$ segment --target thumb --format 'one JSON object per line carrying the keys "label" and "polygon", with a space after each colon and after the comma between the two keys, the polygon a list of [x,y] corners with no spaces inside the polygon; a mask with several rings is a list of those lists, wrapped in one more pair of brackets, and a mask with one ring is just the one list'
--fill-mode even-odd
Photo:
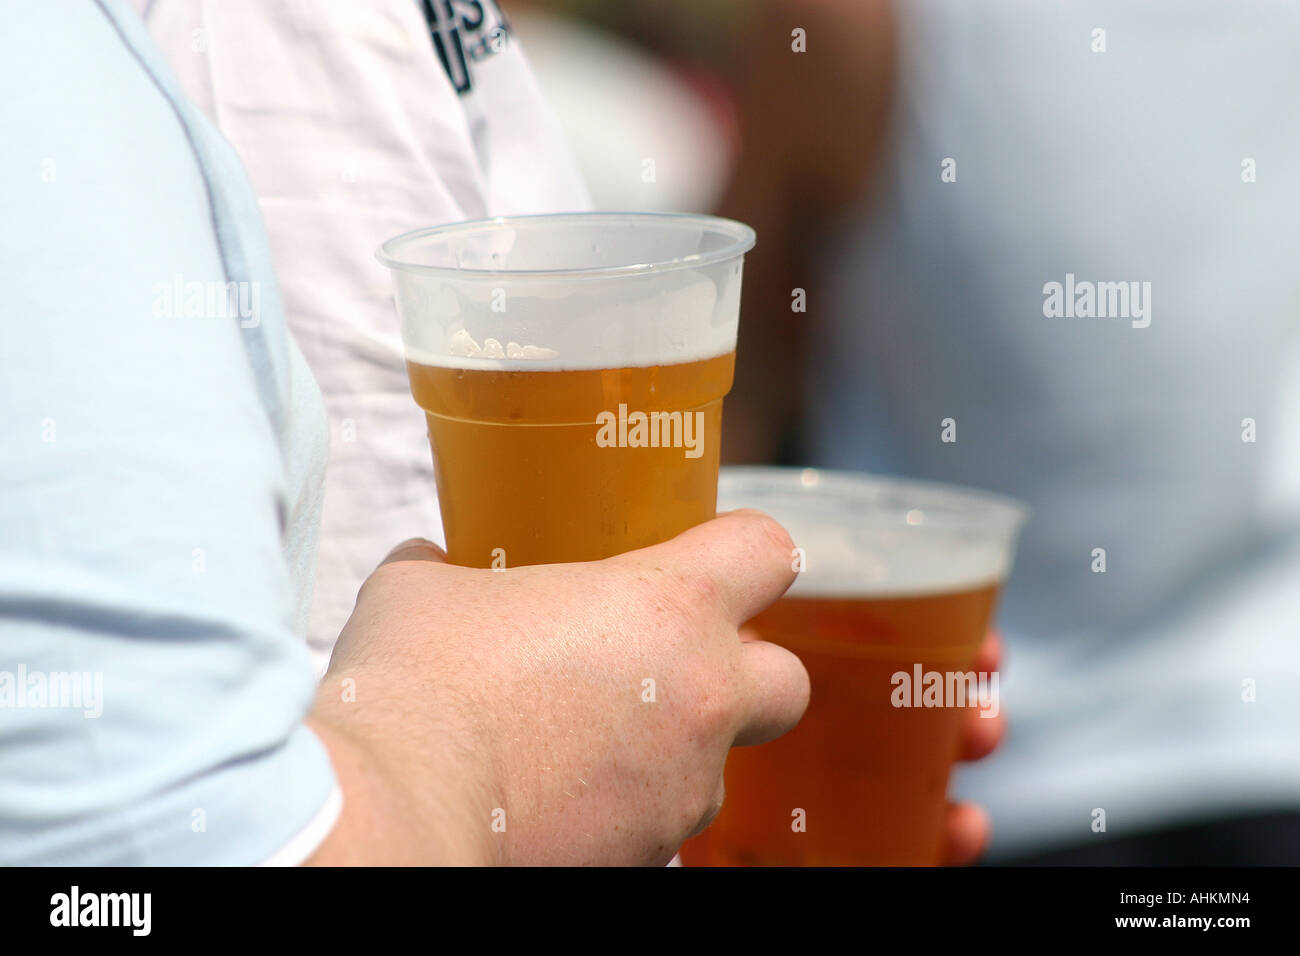
{"label": "thumb", "polygon": [[395,546],[380,563],[380,566],[401,562],[418,560],[446,564],[446,554],[444,550],[429,540],[422,538],[411,538]]}
{"label": "thumb", "polygon": [[743,509],[723,514],[683,532],[670,541],[626,554],[614,559],[637,564],[672,568],[687,579],[704,585],[705,591],[719,597],[731,622],[739,626],[781,597],[796,577],[792,557],[794,545],[785,529],[768,516],[757,511]]}

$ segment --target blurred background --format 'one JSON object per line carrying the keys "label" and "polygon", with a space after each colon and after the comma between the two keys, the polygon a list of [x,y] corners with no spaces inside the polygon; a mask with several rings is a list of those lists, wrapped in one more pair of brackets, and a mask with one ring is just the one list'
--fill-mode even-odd
{"label": "blurred background", "polygon": [[[1067,3],[838,0],[700,0],[694,3],[503,0],[503,5],[569,138],[598,208],[718,212],[754,225],[760,242],[747,260],[736,385],[727,402],[726,460],[843,467],[978,485],[1022,497],[1034,511],[1001,607],[1003,695],[1012,728],[998,754],[960,771],[955,792],[989,807],[995,826],[990,862],[1163,864],[1300,863],[1300,367],[1300,7],[1280,2]],[[1053,311],[1049,288],[1122,282],[1133,298],[1118,309]]]}

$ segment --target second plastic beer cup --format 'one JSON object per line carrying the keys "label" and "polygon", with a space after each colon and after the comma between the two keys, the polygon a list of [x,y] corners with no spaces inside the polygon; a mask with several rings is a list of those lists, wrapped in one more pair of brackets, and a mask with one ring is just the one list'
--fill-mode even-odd
{"label": "second plastic beer cup", "polygon": [[1011,565],[1024,510],[1008,498],[964,488],[811,469],[724,468],[719,488],[719,508],[756,507],[785,525],[799,550],[791,557],[800,573],[787,595],[748,624],[759,637],[786,646],[801,658],[812,680],[809,710],[794,730],[769,744],[734,749],[727,761],[725,805],[712,827],[681,850],[687,865],[933,865],[939,863],[948,776],[958,752],[962,725],[975,711],[992,717],[1000,706],[995,675],[975,672],[976,653],[990,626],[999,589]]}
{"label": "second plastic beer cup", "polygon": [[419,230],[385,242],[377,255],[392,271],[413,397],[426,413],[449,560],[459,565],[487,567],[593,560],[663,541],[714,515],[724,397],[732,383],[744,252],[755,242],[752,230],[737,222],[700,216],[596,213],[498,219]]}

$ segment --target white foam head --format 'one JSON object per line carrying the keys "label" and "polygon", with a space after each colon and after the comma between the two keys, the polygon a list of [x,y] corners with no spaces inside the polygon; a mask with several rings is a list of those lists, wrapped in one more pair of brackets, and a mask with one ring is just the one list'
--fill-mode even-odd
{"label": "white foam head", "polygon": [[597,213],[501,219],[423,230],[395,238],[382,246],[378,257],[391,268],[407,357],[419,363],[461,368],[575,369],[635,367],[679,363],[715,357],[735,349],[744,252],[753,244],[753,232],[741,224],[710,217]]}
{"label": "white foam head", "polygon": [[749,507],[765,511],[785,527],[802,553],[802,570],[789,592],[792,596],[847,597],[884,597],[961,592],[996,583],[1005,577],[1013,560],[1016,537],[1025,517],[1024,509],[1009,498],[959,487],[822,470],[742,467],[722,469],[719,484],[718,511]]}

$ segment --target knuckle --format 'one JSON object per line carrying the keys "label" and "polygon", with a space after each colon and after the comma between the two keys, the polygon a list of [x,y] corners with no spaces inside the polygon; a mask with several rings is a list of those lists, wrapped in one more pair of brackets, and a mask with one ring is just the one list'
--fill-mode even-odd
{"label": "knuckle", "polygon": [[358,590],[355,603],[359,606],[367,602],[374,597],[376,590],[382,589],[383,583],[382,579],[383,567],[372,572],[364,579]]}
{"label": "knuckle", "polygon": [[683,828],[688,838],[699,834],[709,827],[721,812],[725,793],[725,785],[720,776],[711,788],[700,787],[692,796],[684,816]]}
{"label": "knuckle", "polygon": [[731,659],[719,659],[715,654],[712,666],[703,672],[695,697],[695,703],[692,709],[694,728],[699,738],[709,744],[720,742],[724,748],[729,746],[736,731],[741,709],[741,676],[737,671],[738,661]]}
{"label": "knuckle", "polygon": [[653,611],[662,624],[669,625],[661,631],[673,641],[694,631],[698,612],[694,599],[699,590],[695,579],[682,575],[670,574],[648,582],[643,582],[640,597]]}
{"label": "knuckle", "polygon": [[673,642],[694,642],[702,630],[708,628],[714,609],[721,605],[722,591],[717,581],[709,574],[673,571],[645,582],[647,589],[641,593],[657,615],[670,626],[666,630]]}
{"label": "knuckle", "polygon": [[694,578],[692,584],[693,595],[698,602],[711,606],[718,602],[720,595],[720,590],[717,583],[711,575],[699,575]]}
{"label": "knuckle", "polygon": [[713,740],[729,731],[734,721],[734,713],[736,709],[730,700],[731,695],[724,692],[720,688],[707,693],[702,694],[694,710],[695,721],[697,732],[707,740]]}

